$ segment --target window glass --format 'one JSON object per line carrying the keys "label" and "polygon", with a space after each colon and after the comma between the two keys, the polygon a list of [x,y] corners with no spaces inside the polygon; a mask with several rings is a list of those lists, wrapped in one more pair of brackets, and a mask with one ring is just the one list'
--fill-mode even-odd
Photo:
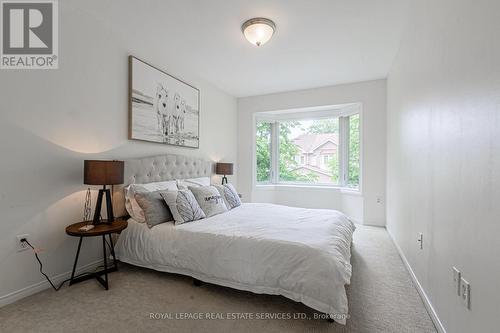
{"label": "window glass", "polygon": [[360,172],[360,117],[358,113],[349,117],[349,145],[348,149],[349,153],[348,160],[348,177],[347,186],[351,188],[359,188]]}
{"label": "window glass", "polygon": [[256,146],[257,182],[261,183],[270,182],[271,180],[271,144],[272,124],[265,122],[257,122],[256,127]]}
{"label": "window glass", "polygon": [[279,182],[290,182],[337,185],[339,180],[339,162],[337,157],[339,149],[339,118],[330,118],[326,119],[283,121],[279,123]]}

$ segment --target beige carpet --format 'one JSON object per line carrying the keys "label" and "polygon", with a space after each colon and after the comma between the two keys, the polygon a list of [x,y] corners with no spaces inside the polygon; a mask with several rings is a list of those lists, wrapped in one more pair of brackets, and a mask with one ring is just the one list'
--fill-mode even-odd
{"label": "beige carpet", "polygon": [[[119,271],[110,275],[111,290],[105,292],[96,281],[91,280],[68,287],[64,287],[58,292],[47,290],[0,309],[0,332],[7,332],[256,332],[417,332],[436,332],[434,327],[414,286],[385,230],[381,228],[359,226],[356,231],[352,251],[353,276],[348,292],[351,317],[345,326],[319,319],[301,319],[291,320],[269,319],[235,320],[228,319],[194,320],[175,319],[184,313],[211,313],[228,317],[227,313],[248,313],[255,317],[268,313],[314,317],[315,312],[302,305],[279,296],[257,295],[208,284],[198,287],[193,286],[191,278],[144,269],[122,264]],[[149,319],[150,313],[169,313],[174,319]]]}

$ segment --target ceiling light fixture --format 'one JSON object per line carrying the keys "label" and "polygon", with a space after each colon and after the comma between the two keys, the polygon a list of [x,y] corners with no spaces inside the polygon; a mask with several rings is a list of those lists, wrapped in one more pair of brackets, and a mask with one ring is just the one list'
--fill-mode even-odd
{"label": "ceiling light fixture", "polygon": [[261,46],[270,40],[274,33],[276,29],[276,25],[272,20],[265,18],[252,18],[243,23],[241,28],[244,35],[247,40],[251,43],[257,46]]}

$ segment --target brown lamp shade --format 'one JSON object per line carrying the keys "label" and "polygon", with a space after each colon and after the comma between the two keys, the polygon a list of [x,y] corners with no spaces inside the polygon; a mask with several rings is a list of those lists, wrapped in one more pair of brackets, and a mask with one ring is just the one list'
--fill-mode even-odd
{"label": "brown lamp shade", "polygon": [[124,180],[124,161],[112,161],[90,160],[84,160],[84,184],[89,185],[112,185],[123,184]]}
{"label": "brown lamp shade", "polygon": [[216,174],[221,175],[233,175],[233,163],[216,163]]}

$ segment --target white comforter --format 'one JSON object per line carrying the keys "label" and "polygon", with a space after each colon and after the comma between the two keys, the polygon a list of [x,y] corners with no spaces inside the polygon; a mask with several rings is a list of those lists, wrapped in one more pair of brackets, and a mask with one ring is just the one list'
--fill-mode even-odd
{"label": "white comforter", "polygon": [[302,303],[316,310],[333,315],[337,322],[345,324],[345,319],[348,309],[345,285],[349,284],[351,275],[350,252],[354,224],[342,213],[332,210],[306,209],[260,203],[247,203],[228,212],[195,222],[188,223],[178,226],[168,223],[158,225],[150,229],[144,224],[130,220],[129,226],[121,234],[115,248],[117,257],[122,261],[156,270],[184,274],[207,282],[257,293],[278,294]]}

